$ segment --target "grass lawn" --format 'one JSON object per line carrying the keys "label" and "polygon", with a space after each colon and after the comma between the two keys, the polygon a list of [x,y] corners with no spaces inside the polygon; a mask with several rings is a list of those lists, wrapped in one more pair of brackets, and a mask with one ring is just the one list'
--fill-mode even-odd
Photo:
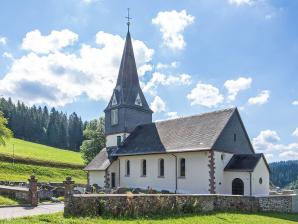
{"label": "grass lawn", "polygon": [[18,202],[14,200],[0,195],[0,206],[7,205],[17,205],[18,203]]}
{"label": "grass lawn", "polygon": [[104,224],[113,224],[117,223],[122,224],[185,224],[231,224],[231,223],[236,224],[283,224],[298,223],[298,215],[288,214],[273,214],[269,213],[253,214],[222,213],[216,213],[201,215],[188,215],[169,217],[144,218],[140,219],[125,219],[103,218],[100,217],[96,218],[64,218],[62,213],[55,214],[38,216],[15,219],[8,221],[0,221],[0,223],[15,224],[19,224],[28,223],[32,224],[37,223],[44,223],[79,224],[93,224],[97,223]]}
{"label": "grass lawn", "polygon": [[6,156],[12,157],[13,151],[13,144],[14,146],[14,150],[15,158],[17,158],[34,161],[34,160],[39,161],[59,163],[66,164],[79,165],[83,165],[84,163],[80,153],[78,152],[74,152],[67,150],[63,150],[56,148],[43,145],[22,140],[14,138],[7,142],[6,146],[0,146],[0,156]]}
{"label": "grass lawn", "polygon": [[31,165],[16,163],[14,164],[6,162],[0,162],[0,180],[13,181],[27,181],[30,175],[34,174],[38,179],[38,181],[43,182],[62,182],[67,176],[71,176],[76,183],[87,183],[86,177],[86,173],[81,169],[67,168],[47,167],[45,166]]}

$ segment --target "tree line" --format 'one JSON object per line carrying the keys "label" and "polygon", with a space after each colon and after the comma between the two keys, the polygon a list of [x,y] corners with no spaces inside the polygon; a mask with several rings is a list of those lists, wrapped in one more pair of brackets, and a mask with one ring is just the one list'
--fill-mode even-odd
{"label": "tree line", "polygon": [[14,137],[29,141],[56,147],[75,151],[79,151],[83,140],[83,133],[84,125],[81,118],[74,112],[68,116],[67,114],[56,110],[54,107],[49,110],[47,106],[41,107],[34,106],[30,107],[18,101],[15,105],[10,98],[7,100],[1,97],[0,102],[0,112],[1,110],[8,121],[7,127],[12,130]]}
{"label": "tree line", "polygon": [[271,173],[270,174],[270,179],[272,183],[276,186],[283,187],[281,188],[292,185],[297,182],[298,178],[298,160],[294,161],[284,161],[276,162],[269,164]]}

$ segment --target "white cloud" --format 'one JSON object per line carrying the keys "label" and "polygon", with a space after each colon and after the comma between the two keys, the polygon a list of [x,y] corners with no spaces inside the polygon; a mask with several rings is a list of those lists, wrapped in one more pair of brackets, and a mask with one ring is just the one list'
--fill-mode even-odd
{"label": "white cloud", "polygon": [[6,45],[7,41],[7,38],[2,36],[0,36],[0,45],[3,44],[1,45]]}
{"label": "white cloud", "polygon": [[189,14],[187,14],[186,10],[183,10],[179,12],[178,12],[174,10],[170,11],[167,11],[159,12],[156,17],[152,19],[152,23],[158,26],[162,34],[163,41],[164,45],[172,49],[177,49],[179,50],[184,48],[186,44],[184,40],[183,32],[186,27],[190,25],[194,22],[195,17]]}
{"label": "white cloud", "polygon": [[294,136],[298,137],[298,128],[296,128],[292,134]]}
{"label": "white cloud", "polygon": [[88,4],[94,3],[100,1],[98,0],[81,0],[83,3]]}
{"label": "white cloud", "polygon": [[199,105],[204,106],[209,108],[214,107],[223,102],[224,98],[222,94],[220,94],[219,89],[209,84],[198,83],[196,87],[187,95],[188,100],[192,101],[191,102],[191,105]]}
{"label": "white cloud", "polygon": [[229,94],[228,96],[228,100],[230,101],[234,101],[239,91],[249,89],[251,85],[252,81],[252,78],[239,77],[238,79],[234,80],[227,80],[224,84],[224,86],[227,90]]}
{"label": "white cloud", "polygon": [[296,100],[291,103],[293,104],[291,105],[298,106],[298,100]]}
{"label": "white cloud", "polygon": [[171,68],[175,68],[179,65],[178,64],[175,60],[174,62],[172,62],[169,64],[158,63],[156,67],[157,70],[159,70]]}
{"label": "white cloud", "polygon": [[264,90],[260,92],[256,97],[252,97],[248,99],[248,103],[251,105],[261,105],[267,103],[270,96],[270,91],[266,90]]}
{"label": "white cloud", "polygon": [[67,29],[66,29],[59,31],[53,30],[49,35],[45,36],[42,35],[39,30],[35,30],[27,33],[24,39],[23,38],[22,48],[26,50],[32,51],[36,53],[48,53],[57,51],[63,48],[74,44],[78,39],[78,35],[75,33]]}
{"label": "white cloud", "polygon": [[262,151],[260,152],[267,151],[271,151],[275,149],[276,149],[276,145],[279,140],[280,142],[280,138],[276,131],[270,130],[264,130],[260,132],[260,133],[257,137],[253,138],[253,141],[252,141],[254,148],[258,151]]}
{"label": "white cloud", "polygon": [[[15,100],[20,100],[30,105],[35,104],[47,104],[53,106],[63,106],[76,100],[76,98],[83,94],[93,100],[109,100],[116,81],[124,44],[124,39],[117,35],[99,32],[96,39],[100,47],[92,47],[86,44],[82,44],[79,50],[75,53],[63,52],[58,50],[54,51],[48,47],[46,48],[49,54],[41,55],[31,51],[28,54],[14,60],[10,69],[6,75],[0,81],[0,94]],[[134,50],[137,56],[137,65],[141,66],[147,63],[152,58],[153,50],[148,48],[143,42],[135,40]],[[32,51],[37,51],[35,47]]]}
{"label": "white cloud", "polygon": [[168,119],[175,119],[180,117],[177,112],[169,112],[167,113]]}
{"label": "white cloud", "polygon": [[155,95],[155,91],[158,86],[161,85],[165,86],[172,85],[189,85],[191,82],[191,76],[187,74],[171,75],[167,75],[162,73],[156,72],[152,74],[152,77],[143,87],[144,92],[149,92],[153,95]]}
{"label": "white cloud", "polygon": [[14,58],[12,54],[8,52],[4,52],[2,55],[3,57],[11,60],[14,60]]}
{"label": "white cloud", "polygon": [[159,112],[164,112],[166,109],[166,104],[159,96],[155,96],[154,100],[153,101],[150,106],[153,111],[158,113]]}
{"label": "white cloud", "polygon": [[229,2],[230,4],[239,6],[244,5],[248,5],[250,6],[254,4],[256,0],[229,0]]}
{"label": "white cloud", "polygon": [[286,151],[279,154],[280,157],[286,160],[297,160],[298,158],[298,152],[296,151],[295,151],[289,150],[291,151]]}

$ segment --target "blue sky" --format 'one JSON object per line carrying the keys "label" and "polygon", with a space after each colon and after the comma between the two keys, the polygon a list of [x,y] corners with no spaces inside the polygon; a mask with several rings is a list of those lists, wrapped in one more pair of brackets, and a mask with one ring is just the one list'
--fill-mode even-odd
{"label": "blue sky", "polygon": [[155,109],[154,120],[158,120],[190,115],[234,106],[238,107],[250,137],[257,151],[264,152],[270,161],[298,159],[298,124],[298,13],[298,2],[293,0],[221,0],[157,1],[69,0],[59,1],[39,0],[23,1],[11,0],[1,2],[0,13],[0,94],[15,100],[19,99],[30,105],[34,104],[54,106],[69,113],[76,111],[83,119],[88,120],[101,116],[115,83],[127,28],[125,22],[126,8],[130,7],[132,20],[131,31],[140,78],[148,103]]}

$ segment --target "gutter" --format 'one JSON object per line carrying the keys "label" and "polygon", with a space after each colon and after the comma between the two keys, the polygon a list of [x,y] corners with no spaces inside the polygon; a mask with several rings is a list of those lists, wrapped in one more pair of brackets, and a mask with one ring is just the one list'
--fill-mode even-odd
{"label": "gutter", "polygon": [[173,154],[170,154],[175,157],[175,195],[177,193],[178,183],[177,167],[177,156]]}

